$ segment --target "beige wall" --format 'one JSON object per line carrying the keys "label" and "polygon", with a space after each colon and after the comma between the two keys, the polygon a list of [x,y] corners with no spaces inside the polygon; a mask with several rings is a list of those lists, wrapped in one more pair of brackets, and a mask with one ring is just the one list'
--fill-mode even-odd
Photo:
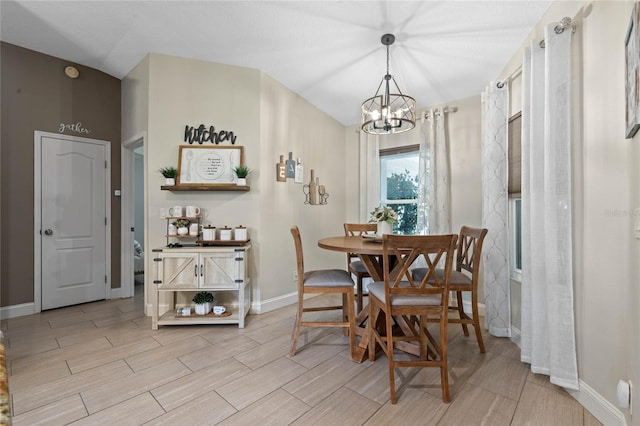
{"label": "beige wall", "polygon": [[[316,243],[320,237],[341,233],[345,207],[344,151],[344,127],[268,76],[256,70],[155,54],[151,55],[123,80],[123,85],[132,92],[123,95],[123,103],[131,113],[131,123],[124,117],[123,137],[130,137],[146,129],[148,137],[145,148],[146,176],[146,250],[165,246],[166,222],[159,217],[159,210],[174,205],[198,205],[204,210],[204,224],[236,226],[241,224],[247,226],[252,245],[249,269],[252,285],[252,302],[255,310],[260,311],[295,302],[296,283],[291,279],[295,268],[295,254],[289,228],[295,224],[301,228],[308,269],[344,266],[344,255],[319,249]],[[197,126],[201,124],[231,131],[237,136],[236,146],[244,146],[245,163],[253,170],[248,179],[250,192],[174,192],[160,190],[164,178],[156,171],[162,166],[177,165],[179,145],[183,144],[184,128],[186,124]],[[281,154],[287,156],[290,150],[305,166],[305,184],[309,181],[312,167],[330,195],[326,206],[304,205],[303,186],[290,180],[285,183],[275,182],[275,166]],[[145,109],[140,103],[148,104],[148,121],[145,121]],[[152,266],[148,255],[146,268],[151,271]]]}
{"label": "beige wall", "polygon": [[[575,301],[578,367],[580,380],[597,394],[616,406],[616,384],[619,379],[630,379],[640,384],[640,341],[638,309],[640,302],[637,279],[638,273],[639,241],[632,236],[632,210],[640,205],[637,162],[640,158],[638,135],[632,140],[625,140],[625,80],[624,40],[633,5],[632,1],[616,2],[590,2],[554,2],[528,39],[537,41],[543,36],[543,26],[567,16],[574,18],[578,28],[573,44],[582,43],[582,54],[573,54],[574,104],[584,124],[573,129],[576,140],[574,147],[574,232],[574,251]],[[513,57],[503,73],[506,77],[521,64],[522,48]],[[591,410],[592,398],[584,388],[575,396]],[[636,416],[632,422],[627,410],[622,410],[629,424],[639,424]],[[633,399],[637,407],[640,402],[637,396]]]}
{"label": "beige wall", "polygon": [[[335,253],[318,248],[317,240],[323,237],[342,234],[345,211],[346,188],[351,186],[344,176],[346,164],[344,156],[345,144],[343,126],[273,79],[263,74],[261,79],[260,102],[260,138],[261,142],[260,161],[260,224],[259,231],[260,264],[260,278],[258,283],[259,301],[269,301],[297,291],[292,275],[295,269],[295,254],[290,228],[295,224],[300,228],[305,257],[305,269],[346,267],[346,259],[343,253]],[[295,157],[300,157],[305,169],[305,183],[309,183],[311,168],[329,194],[328,205],[316,206],[304,204],[305,197],[302,186],[289,180],[285,183],[275,182],[275,166],[281,154],[287,155],[291,151]]]}

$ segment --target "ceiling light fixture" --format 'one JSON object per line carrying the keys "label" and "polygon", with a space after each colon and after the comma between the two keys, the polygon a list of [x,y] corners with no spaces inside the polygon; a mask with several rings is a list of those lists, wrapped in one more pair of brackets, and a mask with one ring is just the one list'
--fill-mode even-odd
{"label": "ceiling light fixture", "polygon": [[[405,132],[414,128],[416,120],[416,101],[412,96],[403,95],[392,75],[389,72],[389,46],[394,43],[396,37],[392,34],[384,34],[381,39],[382,44],[386,47],[387,55],[386,70],[386,74],[383,78],[376,92],[375,96],[364,101],[361,108],[362,114],[362,124],[361,128],[365,133],[374,134],[392,134]],[[390,81],[393,81],[398,93],[390,93]],[[379,93],[384,82],[384,93],[380,94]]]}

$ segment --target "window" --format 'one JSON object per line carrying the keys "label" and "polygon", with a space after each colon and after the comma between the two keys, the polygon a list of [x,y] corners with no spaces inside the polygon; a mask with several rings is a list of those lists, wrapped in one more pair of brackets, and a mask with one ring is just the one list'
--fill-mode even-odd
{"label": "window", "polygon": [[380,150],[380,194],[381,204],[392,207],[398,214],[398,223],[394,224],[393,232],[399,234],[415,234],[417,225],[417,206],[419,175],[419,145],[412,145],[403,147]]}
{"label": "window", "polygon": [[508,181],[509,203],[510,242],[511,274],[512,279],[520,280],[522,265],[522,237],[521,226],[522,222],[521,201],[521,125],[521,111],[509,119],[508,128],[508,148],[509,172]]}

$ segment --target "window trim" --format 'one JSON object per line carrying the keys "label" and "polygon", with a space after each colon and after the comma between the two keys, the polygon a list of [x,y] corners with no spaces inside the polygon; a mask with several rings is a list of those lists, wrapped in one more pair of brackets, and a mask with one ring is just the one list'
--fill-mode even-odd
{"label": "window trim", "polygon": [[522,270],[516,267],[516,241],[515,222],[516,212],[516,200],[522,200],[520,193],[515,193],[513,194],[509,194],[508,202],[509,218],[508,222],[509,230],[509,250],[510,258],[509,262],[510,276],[510,280],[522,283]]}

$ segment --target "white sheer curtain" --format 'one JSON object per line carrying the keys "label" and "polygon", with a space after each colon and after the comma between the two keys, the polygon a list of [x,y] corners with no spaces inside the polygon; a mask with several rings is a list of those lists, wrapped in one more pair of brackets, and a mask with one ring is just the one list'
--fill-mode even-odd
{"label": "white sheer curtain", "polygon": [[556,34],[554,23],[545,29],[545,49],[534,43],[525,51],[523,70],[522,191],[522,291],[521,360],[531,364],[532,372],[549,375],[553,384],[578,390],[578,383],[575,340],[572,262],[571,129],[570,88],[571,30]]}
{"label": "white sheer curtain", "polygon": [[445,234],[451,232],[451,205],[448,143],[448,134],[446,130],[446,118],[443,107],[427,111],[427,118],[422,121],[420,139],[419,171],[417,230],[418,234]]}
{"label": "white sheer curtain", "polygon": [[359,212],[361,224],[369,222],[369,213],[380,204],[380,188],[379,165],[379,137],[376,135],[371,135],[361,131],[359,133],[360,155],[360,205]]}
{"label": "white sheer curtain", "polygon": [[482,95],[483,128],[482,171],[482,187],[483,195],[482,218],[483,226],[488,229],[483,246],[483,259],[485,306],[485,326],[493,336],[506,337],[511,336],[510,317],[510,278],[508,220],[508,159],[507,154],[508,144],[508,104],[509,94],[507,84],[500,88],[493,81]]}

